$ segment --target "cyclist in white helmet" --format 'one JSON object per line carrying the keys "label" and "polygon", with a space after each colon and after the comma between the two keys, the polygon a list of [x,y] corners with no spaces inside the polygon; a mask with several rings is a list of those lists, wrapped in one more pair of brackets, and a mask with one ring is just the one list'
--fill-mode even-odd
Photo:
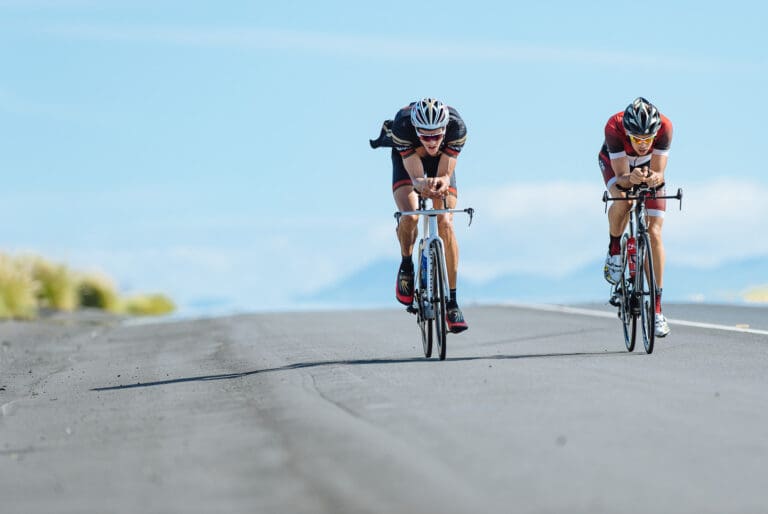
{"label": "cyclist in white helmet", "polygon": [[[664,175],[672,139],[673,128],[670,120],[645,98],[638,97],[623,111],[611,116],[605,127],[605,139],[599,155],[599,163],[606,186],[613,197],[623,196],[624,192],[636,184],[645,183],[663,193]],[[651,199],[646,202],[648,217],[648,228],[651,242],[657,288],[657,299],[655,321],[655,332],[658,337],[665,337],[671,331],[661,309],[661,300],[665,254],[662,238],[662,230],[666,203],[665,199]],[[607,281],[614,284],[620,280],[621,272],[620,240],[628,221],[630,202],[613,202],[608,211],[610,243],[604,267],[604,275]]]}
{"label": "cyclist in white helmet", "polygon": [[[418,205],[418,195],[432,199],[434,209],[455,208],[457,197],[456,181],[454,172],[458,156],[466,140],[466,126],[456,110],[433,98],[425,98],[400,109],[393,120],[385,121],[379,138],[370,142],[373,149],[381,146],[392,147],[393,178],[392,183],[395,202],[399,211],[417,210]],[[458,333],[466,330],[468,326],[456,299],[456,285],[459,253],[451,213],[438,216],[438,231],[445,244],[450,298],[446,306],[447,325],[451,332]],[[406,305],[412,305],[414,288],[414,269],[412,255],[417,236],[417,216],[405,216],[400,219],[397,235],[401,246],[402,261],[398,271],[396,286],[396,299]]]}

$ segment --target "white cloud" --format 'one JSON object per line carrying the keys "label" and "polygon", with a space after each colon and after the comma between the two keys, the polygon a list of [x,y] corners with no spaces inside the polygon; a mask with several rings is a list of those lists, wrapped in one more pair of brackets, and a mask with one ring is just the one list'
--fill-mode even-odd
{"label": "white cloud", "polygon": [[451,42],[387,36],[342,34],[278,29],[230,27],[217,28],[169,26],[138,26],[95,24],[52,24],[36,27],[35,31],[57,36],[100,41],[151,42],[175,45],[234,48],[250,50],[284,50],[345,56],[398,59],[418,47],[423,53],[455,60],[561,62],[600,66],[612,66],[608,63],[631,61],[635,68],[698,71],[706,72],[760,68],[762,63],[739,62],[687,56],[653,55],[640,55],[633,51],[595,50],[583,48],[514,44],[496,41],[457,41]]}
{"label": "white cloud", "polygon": [[752,180],[743,180],[735,178],[722,178],[714,181],[685,185],[682,212],[677,212],[677,202],[668,205],[665,223],[665,244],[668,253],[681,263],[702,267],[713,267],[726,261],[768,254],[768,238],[764,235],[768,227],[768,185]]}
{"label": "white cloud", "polygon": [[471,280],[486,280],[505,273],[529,273],[561,276],[571,272],[600,257],[607,243],[607,223],[601,198],[602,190],[598,179],[595,183],[565,182],[566,181],[513,183],[491,188],[462,190],[462,200],[476,209],[476,223],[460,236],[462,257],[461,272]]}
{"label": "white cloud", "polygon": [[[462,191],[462,199],[476,208],[476,222],[471,229],[459,235],[462,248],[461,272],[472,280],[486,280],[505,273],[523,273],[563,275],[603,258],[608,240],[607,218],[601,200],[603,190],[598,184],[555,181],[532,183],[512,183],[497,187]],[[768,255],[768,237],[764,237],[768,222],[768,184],[734,179],[720,179],[685,186],[682,212],[678,210],[677,201],[668,201],[664,230],[667,264],[688,265],[703,268],[716,266],[725,262],[751,257]]]}

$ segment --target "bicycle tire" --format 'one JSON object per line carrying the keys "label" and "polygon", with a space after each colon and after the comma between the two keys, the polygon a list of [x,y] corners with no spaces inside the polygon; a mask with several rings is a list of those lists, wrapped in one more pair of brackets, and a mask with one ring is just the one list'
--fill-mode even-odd
{"label": "bicycle tire", "polygon": [[643,336],[643,340],[646,353],[650,355],[653,351],[655,342],[655,325],[656,293],[655,276],[653,264],[653,258],[651,250],[650,239],[648,235],[644,234],[642,239],[643,257],[642,263],[644,272],[640,278],[640,282],[642,295],[641,300],[641,312]]}
{"label": "bicycle tire", "polygon": [[[424,354],[427,359],[431,358],[433,349],[433,332],[432,321],[425,316],[426,293],[426,289],[422,287],[422,282],[420,277],[416,277],[416,283],[415,299],[418,309],[417,316],[417,320],[420,330]],[[419,253],[420,262],[423,262],[421,255],[424,250],[422,249]],[[422,248],[421,242],[418,248]],[[423,270],[419,270],[421,275]]]}
{"label": "bicycle tire", "polygon": [[445,360],[447,349],[446,339],[447,333],[446,308],[445,287],[444,279],[445,273],[443,267],[444,260],[441,247],[437,242],[433,242],[430,249],[433,264],[432,269],[433,277],[432,284],[433,288],[432,295],[434,303],[435,320],[434,321],[434,332],[437,348],[439,360]]}
{"label": "bicycle tire", "polygon": [[619,315],[622,322],[623,333],[626,347],[628,352],[632,352],[634,350],[636,338],[636,317],[632,316],[630,305],[632,296],[632,283],[627,260],[626,243],[627,236],[625,236],[623,245],[621,282],[619,286],[621,290],[620,305]]}
{"label": "bicycle tire", "polygon": [[417,320],[420,330],[422,341],[424,354],[426,358],[430,358],[432,356],[433,342],[433,333],[432,322],[424,317],[424,313],[423,302],[426,300],[418,299],[419,307],[417,315]]}

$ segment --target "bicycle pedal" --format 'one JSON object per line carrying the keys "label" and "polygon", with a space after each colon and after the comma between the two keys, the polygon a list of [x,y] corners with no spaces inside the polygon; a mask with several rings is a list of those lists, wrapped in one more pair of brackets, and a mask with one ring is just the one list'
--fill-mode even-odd
{"label": "bicycle pedal", "polygon": [[406,311],[409,313],[413,314],[417,314],[419,310],[412,305],[410,305],[406,307]]}

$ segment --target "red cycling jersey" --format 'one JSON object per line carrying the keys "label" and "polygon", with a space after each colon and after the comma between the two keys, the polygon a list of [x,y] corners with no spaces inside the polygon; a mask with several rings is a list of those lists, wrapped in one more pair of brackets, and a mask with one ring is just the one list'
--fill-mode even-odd
{"label": "red cycling jersey", "polygon": [[[623,157],[628,157],[630,170],[634,168],[649,165],[652,155],[667,155],[671,146],[673,128],[670,120],[661,114],[661,126],[655,137],[651,146],[652,150],[641,157],[634,149],[623,125],[623,111],[612,116],[605,125],[605,139],[598,157],[598,161],[606,186],[609,190],[616,181],[615,173],[612,167],[611,160]],[[663,217],[666,206],[666,200],[662,199],[648,200],[646,204],[649,216]]]}
{"label": "red cycling jersey", "polygon": [[630,140],[623,125],[624,112],[622,111],[612,116],[605,125],[605,140],[603,150],[607,152],[610,159],[617,159],[625,156],[629,158],[630,165],[630,169],[645,165],[650,162],[652,154],[661,155],[667,155],[671,146],[673,129],[671,121],[665,116],[660,113],[661,121],[661,125],[651,145],[652,151],[643,156],[639,156],[632,147]]}

